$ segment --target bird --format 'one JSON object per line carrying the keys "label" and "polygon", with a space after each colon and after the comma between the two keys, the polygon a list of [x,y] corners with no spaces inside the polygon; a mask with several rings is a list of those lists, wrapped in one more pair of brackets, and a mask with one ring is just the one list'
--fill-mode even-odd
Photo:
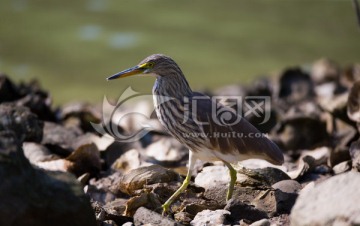
{"label": "bird", "polygon": [[[237,173],[232,164],[248,159],[263,159],[275,165],[282,165],[284,161],[283,153],[275,143],[262,134],[238,112],[232,108],[206,95],[197,92],[193,92],[188,82],[178,64],[170,57],[163,54],[152,54],[135,66],[117,73],[107,78],[107,80],[111,80],[136,75],[142,76],[147,75],[154,76],[156,79],[152,91],[155,110],[157,116],[160,122],[167,131],[170,134],[189,149],[189,155],[188,170],[185,178],[182,184],[179,188],[162,206],[163,214],[168,212],[171,205],[180,194],[184,192],[190,183],[195,161],[198,159],[205,161],[221,161],[229,168],[230,181],[226,196],[227,201],[232,198],[235,183],[237,179]],[[206,73],[203,77],[206,81]]]}

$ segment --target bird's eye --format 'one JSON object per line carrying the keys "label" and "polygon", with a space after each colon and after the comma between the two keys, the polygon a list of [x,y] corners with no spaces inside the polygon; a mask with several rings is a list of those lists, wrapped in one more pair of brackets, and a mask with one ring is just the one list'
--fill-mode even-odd
{"label": "bird's eye", "polygon": [[149,68],[153,68],[154,67],[154,63],[153,62],[149,62],[148,65]]}

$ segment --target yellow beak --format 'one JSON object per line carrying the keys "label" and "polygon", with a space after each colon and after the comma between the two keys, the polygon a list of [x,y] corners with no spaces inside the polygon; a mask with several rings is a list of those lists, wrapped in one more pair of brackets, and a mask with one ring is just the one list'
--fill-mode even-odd
{"label": "yellow beak", "polygon": [[113,75],[107,78],[107,80],[111,80],[119,78],[122,78],[134,75],[143,73],[146,68],[147,70],[147,65],[145,62],[144,64],[138,65],[133,67],[120,72]]}

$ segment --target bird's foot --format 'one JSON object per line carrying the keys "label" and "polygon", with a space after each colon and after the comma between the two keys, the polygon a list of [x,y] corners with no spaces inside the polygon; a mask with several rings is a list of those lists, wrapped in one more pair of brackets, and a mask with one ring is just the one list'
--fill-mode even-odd
{"label": "bird's foot", "polygon": [[162,207],[163,211],[162,212],[162,216],[165,216],[169,211],[170,205],[171,204],[167,202],[163,204]]}

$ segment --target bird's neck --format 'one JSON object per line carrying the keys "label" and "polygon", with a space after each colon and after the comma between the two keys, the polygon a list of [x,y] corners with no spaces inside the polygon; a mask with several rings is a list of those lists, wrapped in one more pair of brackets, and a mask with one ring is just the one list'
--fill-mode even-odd
{"label": "bird's neck", "polygon": [[192,91],[186,79],[183,75],[172,75],[170,76],[157,76],[153,89],[153,93],[154,95],[158,95],[170,97],[180,99],[182,100],[185,97],[191,96],[192,92]]}

